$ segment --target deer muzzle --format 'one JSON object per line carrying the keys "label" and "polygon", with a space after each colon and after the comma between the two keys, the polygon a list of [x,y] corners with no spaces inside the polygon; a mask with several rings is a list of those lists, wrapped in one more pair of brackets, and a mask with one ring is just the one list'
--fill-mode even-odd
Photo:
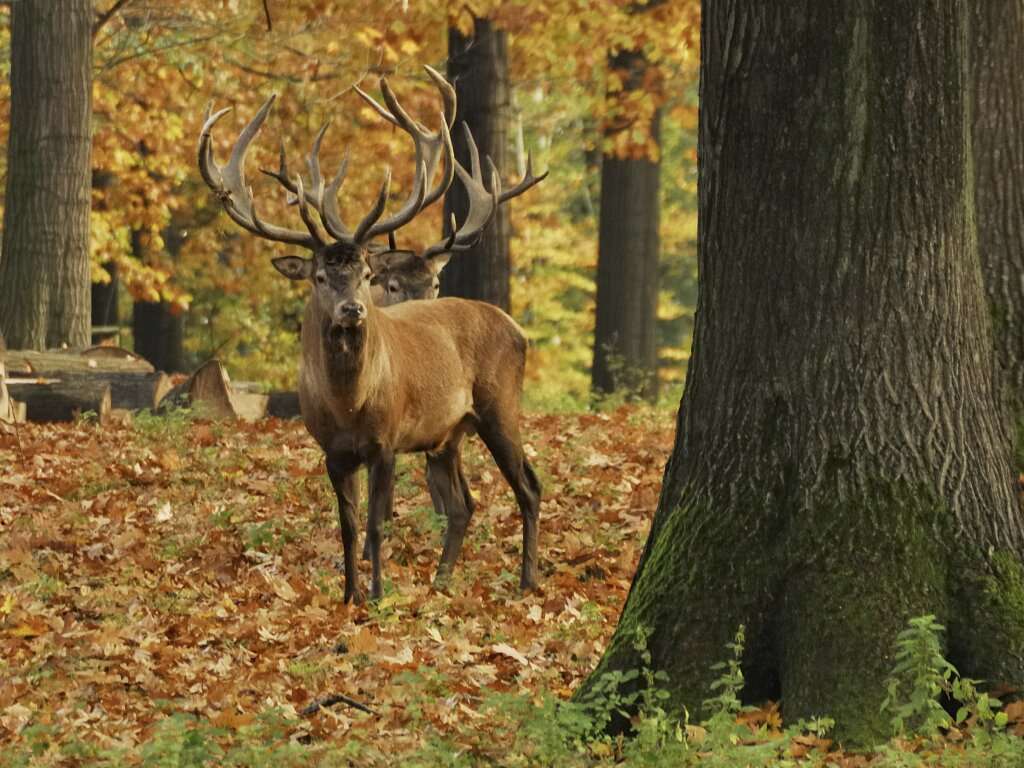
{"label": "deer muzzle", "polygon": [[341,302],[336,306],[333,318],[332,326],[343,328],[352,328],[360,326],[366,318],[367,312],[366,305],[359,301],[354,300],[350,301]]}

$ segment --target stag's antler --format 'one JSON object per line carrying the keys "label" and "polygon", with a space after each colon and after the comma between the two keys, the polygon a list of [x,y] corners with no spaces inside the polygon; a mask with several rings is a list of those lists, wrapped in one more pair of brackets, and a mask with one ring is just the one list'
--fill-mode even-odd
{"label": "stag's antler", "polygon": [[316,211],[329,237],[337,241],[363,245],[376,235],[390,233],[407,223],[422,209],[426,180],[426,168],[423,162],[417,162],[413,190],[408,201],[394,216],[378,222],[386,206],[391,176],[388,168],[375,204],[352,233],[343,223],[337,205],[337,195],[347,170],[347,156],[332,181],[325,185],[319,166],[319,150],[327,125],[320,129],[315,139],[312,153],[307,159],[311,177],[311,190],[307,192],[300,175],[290,178],[282,146],[280,169],[277,173],[265,171],[295,195],[308,234],[263,222],[256,214],[251,188],[245,183],[244,164],[248,147],[265,121],[276,95],[268,99],[241,133],[233,146],[229,163],[223,169],[217,166],[212,154],[211,133],[213,125],[231,109],[223,109],[211,115],[208,107],[199,142],[199,165],[203,179],[217,195],[230,217],[244,228],[267,239],[306,247],[315,250],[324,246],[328,241],[313,218],[310,208]]}
{"label": "stag's antler", "polygon": [[449,133],[455,122],[457,103],[455,89],[441,74],[428,65],[424,65],[425,70],[440,92],[443,103],[443,119],[440,128],[432,133],[421,124],[409,116],[399,103],[385,78],[381,78],[380,85],[387,109],[356,85],[354,89],[376,113],[389,122],[410,134],[415,144],[416,162],[426,165],[428,187],[432,184],[441,160],[445,160],[445,172],[438,182],[425,197],[422,207],[427,207],[442,197],[450,186],[455,175],[454,158]]}
{"label": "stag's antler", "polygon": [[546,171],[539,176],[533,176],[532,171],[532,157],[528,152],[525,173],[520,182],[509,189],[501,193],[499,197],[499,203],[504,203],[508,200],[521,195],[529,189],[542,181],[548,176],[550,171]]}
{"label": "stag's antler", "polygon": [[500,177],[489,155],[486,159],[491,180],[491,192],[487,190],[483,182],[479,152],[468,125],[462,124],[469,150],[471,170],[467,172],[460,162],[455,161],[455,170],[468,195],[469,201],[469,208],[465,221],[456,230],[453,217],[451,234],[444,240],[429,247],[421,254],[421,258],[428,259],[446,253],[453,253],[469,249],[476,244],[496,213],[501,193],[501,184]]}
{"label": "stag's antler", "polygon": [[232,109],[226,108],[211,114],[212,104],[207,107],[204,123],[201,130],[198,151],[198,161],[201,174],[208,186],[215,192],[229,216],[242,227],[253,233],[270,240],[303,246],[314,250],[326,244],[316,227],[307,227],[307,233],[282,227],[262,221],[256,213],[252,193],[245,180],[244,164],[248,147],[264,122],[276,97],[276,93],[268,99],[242,131],[233,146],[228,164],[221,169],[213,159],[211,136],[212,127]]}

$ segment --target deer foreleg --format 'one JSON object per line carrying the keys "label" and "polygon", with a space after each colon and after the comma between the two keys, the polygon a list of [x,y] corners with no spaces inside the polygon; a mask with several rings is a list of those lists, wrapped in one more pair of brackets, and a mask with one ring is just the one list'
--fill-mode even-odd
{"label": "deer foreleg", "polygon": [[383,452],[370,463],[369,480],[369,504],[367,526],[367,545],[369,549],[372,571],[370,595],[372,599],[379,599],[382,595],[382,572],[380,551],[381,537],[381,526],[393,504],[395,461],[394,453]]}
{"label": "deer foreleg", "polygon": [[356,475],[358,464],[353,458],[342,455],[327,456],[327,471],[338,500],[339,510],[339,521],[342,541],[345,578],[345,602],[364,603],[364,596],[359,586],[356,552],[358,529],[356,514],[358,503],[358,485]]}

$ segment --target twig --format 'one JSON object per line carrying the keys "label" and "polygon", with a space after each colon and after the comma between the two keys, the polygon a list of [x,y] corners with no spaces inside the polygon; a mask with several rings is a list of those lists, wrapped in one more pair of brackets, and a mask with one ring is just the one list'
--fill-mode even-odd
{"label": "twig", "polygon": [[267,31],[272,33],[272,21],[269,6],[269,0],[263,0],[262,4],[265,14],[267,26]]}
{"label": "twig", "polygon": [[323,698],[315,700],[301,711],[302,716],[311,716],[321,709],[341,703],[356,709],[379,717],[379,713],[366,705],[342,694],[333,694]]}
{"label": "twig", "polygon": [[112,6],[106,11],[98,14],[97,19],[94,24],[92,30],[92,37],[94,38],[110,19],[124,6],[128,4],[132,0],[116,0]]}

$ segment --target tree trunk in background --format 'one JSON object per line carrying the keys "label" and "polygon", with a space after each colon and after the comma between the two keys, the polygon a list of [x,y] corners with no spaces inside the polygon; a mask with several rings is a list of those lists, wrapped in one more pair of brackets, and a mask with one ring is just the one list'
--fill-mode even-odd
{"label": "tree trunk in background", "polygon": [[993,325],[997,365],[1009,422],[1017,435],[1017,471],[1024,471],[1024,130],[1024,85],[1019,76],[1024,63],[1024,4],[1018,0],[1002,3],[976,3],[971,6],[970,32],[971,48],[972,137],[975,180],[975,212],[979,252]]}
{"label": "tree trunk in background", "polygon": [[[469,170],[469,155],[463,131],[458,124],[465,120],[472,132],[482,159],[488,154],[506,179],[510,104],[506,32],[496,29],[488,19],[475,19],[473,38],[467,38],[453,28],[449,30],[449,54],[448,77],[455,85],[458,100],[457,121],[452,137],[457,159]],[[509,240],[510,235],[509,202],[500,207],[477,246],[452,258],[441,277],[441,294],[448,296],[457,296],[487,301],[507,311],[509,306],[510,257]],[[457,180],[447,193],[445,201],[445,233],[450,232],[448,223],[453,212],[459,225],[464,221],[468,210],[468,198],[462,185]]]}
{"label": "tree trunk in background", "polygon": [[107,262],[103,266],[110,276],[110,281],[106,283],[93,283],[91,287],[91,321],[93,326],[116,326],[119,322],[118,296],[119,288],[119,276],[117,264],[113,262]]}
{"label": "tree trunk in background", "polygon": [[[187,371],[183,348],[185,316],[183,312],[173,312],[170,303],[163,301],[153,302],[135,301],[133,305],[132,327],[133,331],[134,351],[150,362],[157,370],[170,373]],[[181,229],[167,228],[163,234],[165,246],[174,259],[178,256],[184,240]],[[133,251],[138,255],[142,253],[138,233],[133,232],[132,237]]]}
{"label": "tree trunk in background", "polygon": [[11,116],[0,272],[0,328],[11,348],[41,349],[48,347],[88,345],[90,314],[89,246],[91,119],[91,80],[93,5],[91,0],[25,0],[11,4]]}
{"label": "tree trunk in background", "polygon": [[[657,397],[657,350],[656,331],[658,292],[659,232],[659,163],[651,160],[605,156],[602,161],[597,282],[596,320],[592,372],[592,386],[595,392],[608,393],[619,390],[651,400]],[[643,87],[646,64],[642,53],[623,52],[610,59],[610,69],[622,73],[625,91],[633,91]],[[651,128],[652,137],[658,142],[660,117],[656,112]],[[609,128],[608,134],[623,129]]]}
{"label": "tree trunk in background", "polygon": [[879,710],[897,634],[911,617],[934,612],[948,627],[949,655],[962,674],[1019,688],[1024,681],[1024,528],[1010,475],[1010,436],[998,413],[990,328],[974,239],[966,89],[966,4],[961,0],[904,3],[825,0],[764,4],[724,0],[704,5],[701,36],[699,297],[693,353],[659,506],[629,597],[606,655],[583,691],[602,673],[639,666],[632,642],[637,627],[648,626],[654,667],[668,672],[675,701],[698,713],[728,642],[741,623],[748,629],[744,664],[750,698],[780,695],[786,720],[828,713],[846,744],[868,744],[889,734]]}

